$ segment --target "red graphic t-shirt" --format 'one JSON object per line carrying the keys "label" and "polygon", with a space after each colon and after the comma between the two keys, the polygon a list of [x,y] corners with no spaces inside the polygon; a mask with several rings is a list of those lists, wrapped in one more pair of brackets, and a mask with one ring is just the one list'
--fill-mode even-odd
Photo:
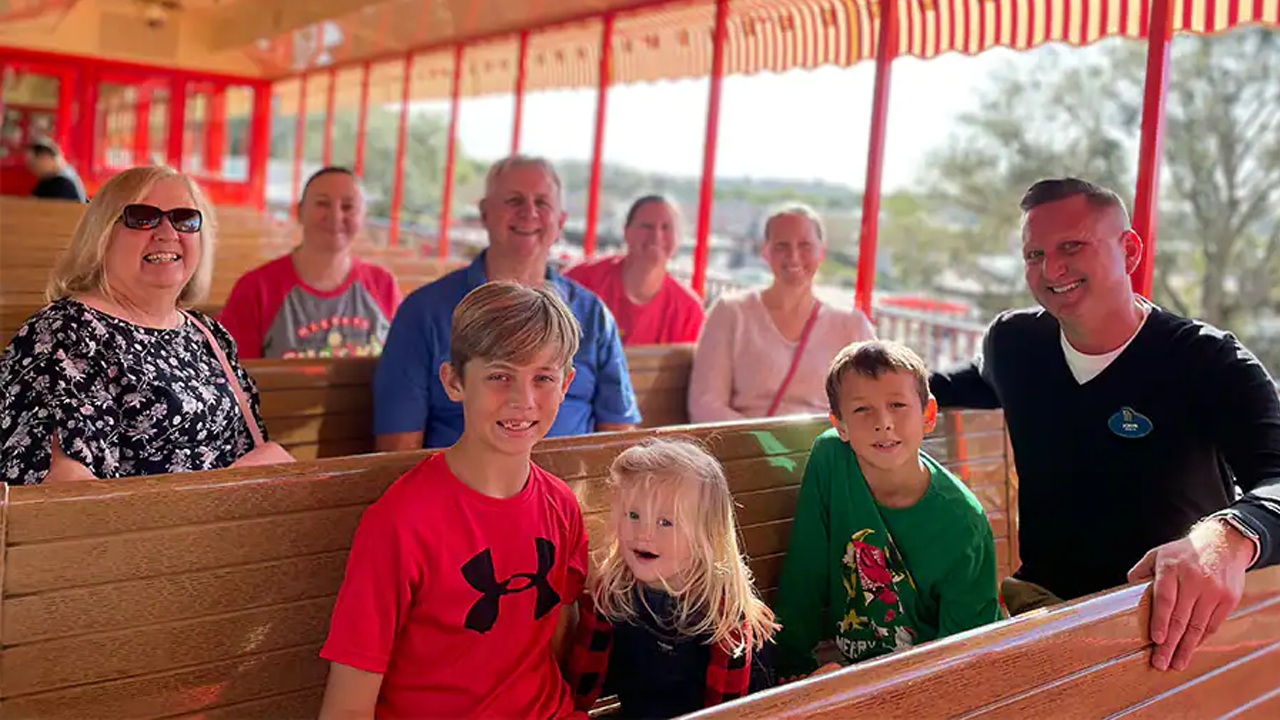
{"label": "red graphic t-shirt", "polygon": [[615,317],[624,345],[665,344],[695,342],[703,324],[704,312],[701,300],[691,291],[668,274],[657,294],[646,304],[636,304],[627,295],[622,280],[622,256],[610,256],[581,263],[565,272],[566,276],[578,282],[600,297]]}
{"label": "red graphic t-shirt", "polygon": [[402,296],[393,275],[382,267],[354,258],[347,277],[341,286],[330,291],[322,291],[306,285],[297,274],[290,256],[286,255],[250,271],[237,280],[218,318],[235,339],[239,358],[297,358],[371,356],[380,355],[393,316]]}
{"label": "red graphic t-shirt", "polygon": [[480,493],[455,478],[442,453],[433,453],[400,478],[364,514],[356,532],[322,658],[384,676],[376,710],[377,717],[505,717],[556,718],[574,715],[573,699],[549,646],[563,605],[573,603],[582,592],[587,570],[587,538],[583,517],[574,494],[564,482],[533,464],[525,488],[516,496],[500,500]]}

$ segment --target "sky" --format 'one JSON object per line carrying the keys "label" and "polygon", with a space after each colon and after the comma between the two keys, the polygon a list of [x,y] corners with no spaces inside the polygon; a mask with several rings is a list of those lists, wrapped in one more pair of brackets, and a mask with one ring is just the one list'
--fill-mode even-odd
{"label": "sky", "polygon": [[[875,63],[868,62],[849,68],[827,68],[726,77],[723,88],[716,167],[718,176],[820,179],[860,188],[864,185]],[[924,61],[904,56],[893,63],[883,184],[887,190],[909,186],[932,149],[945,142],[954,116],[975,106],[976,97],[993,69],[1010,60],[1028,62],[1027,54],[998,49],[975,56],[949,55]],[[709,81],[700,79],[618,86],[609,90],[604,160],[643,170],[696,177],[701,175]],[[558,159],[590,160],[597,93],[592,89],[539,92],[526,95],[522,150]],[[514,110],[512,95],[462,100],[458,136],[468,156],[492,160],[509,151]],[[448,113],[447,102],[414,104],[425,111]]]}

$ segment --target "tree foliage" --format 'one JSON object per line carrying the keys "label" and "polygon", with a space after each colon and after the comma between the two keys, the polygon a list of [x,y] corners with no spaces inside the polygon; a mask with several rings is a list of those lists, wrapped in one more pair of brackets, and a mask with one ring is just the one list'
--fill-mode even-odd
{"label": "tree foliage", "polygon": [[[402,221],[433,224],[439,216],[447,149],[448,119],[422,112],[411,112],[407,130],[403,185]],[[369,197],[369,213],[375,217],[387,217],[393,192],[400,111],[372,105],[367,112],[363,182]],[[350,163],[356,142],[358,119],[354,111],[335,113],[333,124],[334,161],[339,164]],[[295,119],[291,117],[274,118],[271,145],[273,157],[293,159]],[[304,157],[308,162],[319,163],[323,160],[324,114],[309,114],[306,120]],[[469,158],[459,141],[456,151],[455,181],[460,184],[471,182],[484,171],[479,163]]]}
{"label": "tree foliage", "polygon": [[[1280,297],[1273,289],[1280,274],[1280,31],[1245,27],[1220,36],[1179,36],[1173,43],[1158,212],[1156,300],[1183,312],[1247,335],[1256,330],[1262,314],[1274,314]],[[1018,198],[1026,187],[1043,176],[1077,175],[1105,184],[1132,202],[1142,104],[1145,43],[1112,39],[1095,49],[1045,49],[1035,63],[1018,58],[996,75],[979,98],[977,109],[961,116],[954,132],[923,170],[923,184],[942,206],[962,209],[977,218],[972,240],[987,251],[1000,252],[1017,236],[1019,224]]]}

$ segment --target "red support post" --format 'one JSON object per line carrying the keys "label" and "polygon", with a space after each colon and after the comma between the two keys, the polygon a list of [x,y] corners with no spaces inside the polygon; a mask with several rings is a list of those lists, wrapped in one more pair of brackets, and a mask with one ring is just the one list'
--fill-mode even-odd
{"label": "red support post", "polygon": [[266,181],[269,164],[273,92],[269,83],[261,82],[254,84],[254,102],[252,111],[249,150],[249,181],[251,188],[251,195],[257,209],[266,210]]}
{"label": "red support post", "polygon": [[328,168],[332,163],[333,124],[335,112],[337,75],[335,68],[330,68],[328,75],[329,83],[327,92],[323,144],[323,165]]}
{"label": "red support post", "polygon": [[521,138],[523,111],[523,103],[525,91],[527,68],[527,56],[529,37],[530,33],[527,29],[521,32],[519,45],[517,75],[515,90],[513,130],[511,152],[512,156],[518,153]]}
{"label": "red support post", "polygon": [[451,105],[444,174],[444,181],[437,249],[439,258],[447,258],[449,254],[449,228],[451,220],[451,205],[453,193],[461,83],[463,63],[464,44],[457,44],[454,51],[454,62],[451,93]]}
{"label": "red support post", "polygon": [[299,80],[299,91],[295,129],[295,154],[292,171],[292,185],[291,202],[296,202],[300,197],[302,182],[301,175],[305,149],[306,121],[307,74],[302,74]]}
{"label": "red support post", "polygon": [[186,122],[187,88],[190,81],[184,78],[177,78],[172,83],[170,96],[168,140],[167,152],[169,165],[176,169],[183,169],[184,142]]}
{"label": "red support post", "polygon": [[151,161],[149,156],[150,136],[150,122],[152,91],[149,81],[136,86],[136,100],[134,118],[134,134],[133,165],[150,165]]}
{"label": "red support post", "polygon": [[1171,0],[1151,0],[1143,112],[1141,127],[1137,182],[1134,205],[1133,229],[1141,239],[1143,245],[1141,257],[1130,279],[1135,292],[1149,298],[1152,293],[1157,220],[1157,205],[1159,185],[1159,173],[1163,147],[1165,104],[1169,77],[1172,22]]}
{"label": "red support post", "polygon": [[860,233],[857,277],[855,293],[855,304],[869,319],[872,315],[872,294],[875,278],[877,240],[882,176],[892,62],[898,53],[898,0],[879,0],[879,24],[869,146]]}
{"label": "red support post", "polygon": [[611,12],[605,15],[601,37],[600,56],[598,75],[598,90],[592,160],[583,249],[586,259],[594,256],[596,247],[600,184],[602,172],[603,145],[606,122],[607,98],[611,78],[612,62],[612,35],[615,15]]}
{"label": "red support post", "polygon": [[397,146],[392,196],[390,211],[390,223],[388,241],[389,246],[396,246],[398,241],[400,212],[403,198],[403,181],[405,157],[407,146],[407,128],[409,120],[409,106],[413,60],[413,53],[405,54],[401,101],[402,100],[397,139]]}
{"label": "red support post", "polygon": [[222,164],[226,139],[226,99],[224,86],[216,86],[211,89],[207,96],[208,100],[206,107],[206,125],[204,159],[204,171],[211,176],[220,176],[222,172]]}
{"label": "red support post", "polygon": [[365,61],[362,66],[360,95],[355,143],[354,166],[353,171],[358,177],[362,177],[364,169],[365,149],[369,95],[369,84],[371,64]]}
{"label": "red support post", "polygon": [[[54,138],[65,154],[70,152],[71,140],[72,111],[76,89],[71,82],[71,74],[65,74],[59,77],[59,94],[54,126]],[[91,76],[78,76],[78,82],[85,84],[80,88],[82,100],[93,99],[93,104],[81,104],[82,118],[96,118],[96,80]],[[82,162],[91,162],[93,137],[89,137],[84,140]],[[82,121],[82,125],[94,126]],[[93,132],[85,135],[94,136]],[[70,159],[75,159],[73,154]]]}
{"label": "red support post", "polygon": [[705,297],[705,284],[714,197],[716,152],[718,139],[718,125],[724,66],[724,53],[727,36],[727,21],[729,9],[729,0],[717,0],[707,118],[704,145],[704,159],[699,197],[692,288],[700,296]]}

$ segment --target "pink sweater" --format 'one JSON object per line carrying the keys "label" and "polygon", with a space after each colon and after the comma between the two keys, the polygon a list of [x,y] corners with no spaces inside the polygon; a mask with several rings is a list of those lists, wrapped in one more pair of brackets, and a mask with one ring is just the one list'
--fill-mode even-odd
{"label": "pink sweater", "polygon": [[[710,309],[696,348],[689,388],[688,405],[691,422],[698,423],[757,417],[764,417],[790,366],[797,343],[786,340],[774,324],[756,290],[745,294],[722,298]],[[844,310],[824,304],[820,310],[796,371],[774,416],[802,413],[825,413],[829,411],[825,390],[825,379],[829,365],[839,351],[852,342],[873,339],[875,333],[866,317],[858,310]]]}

